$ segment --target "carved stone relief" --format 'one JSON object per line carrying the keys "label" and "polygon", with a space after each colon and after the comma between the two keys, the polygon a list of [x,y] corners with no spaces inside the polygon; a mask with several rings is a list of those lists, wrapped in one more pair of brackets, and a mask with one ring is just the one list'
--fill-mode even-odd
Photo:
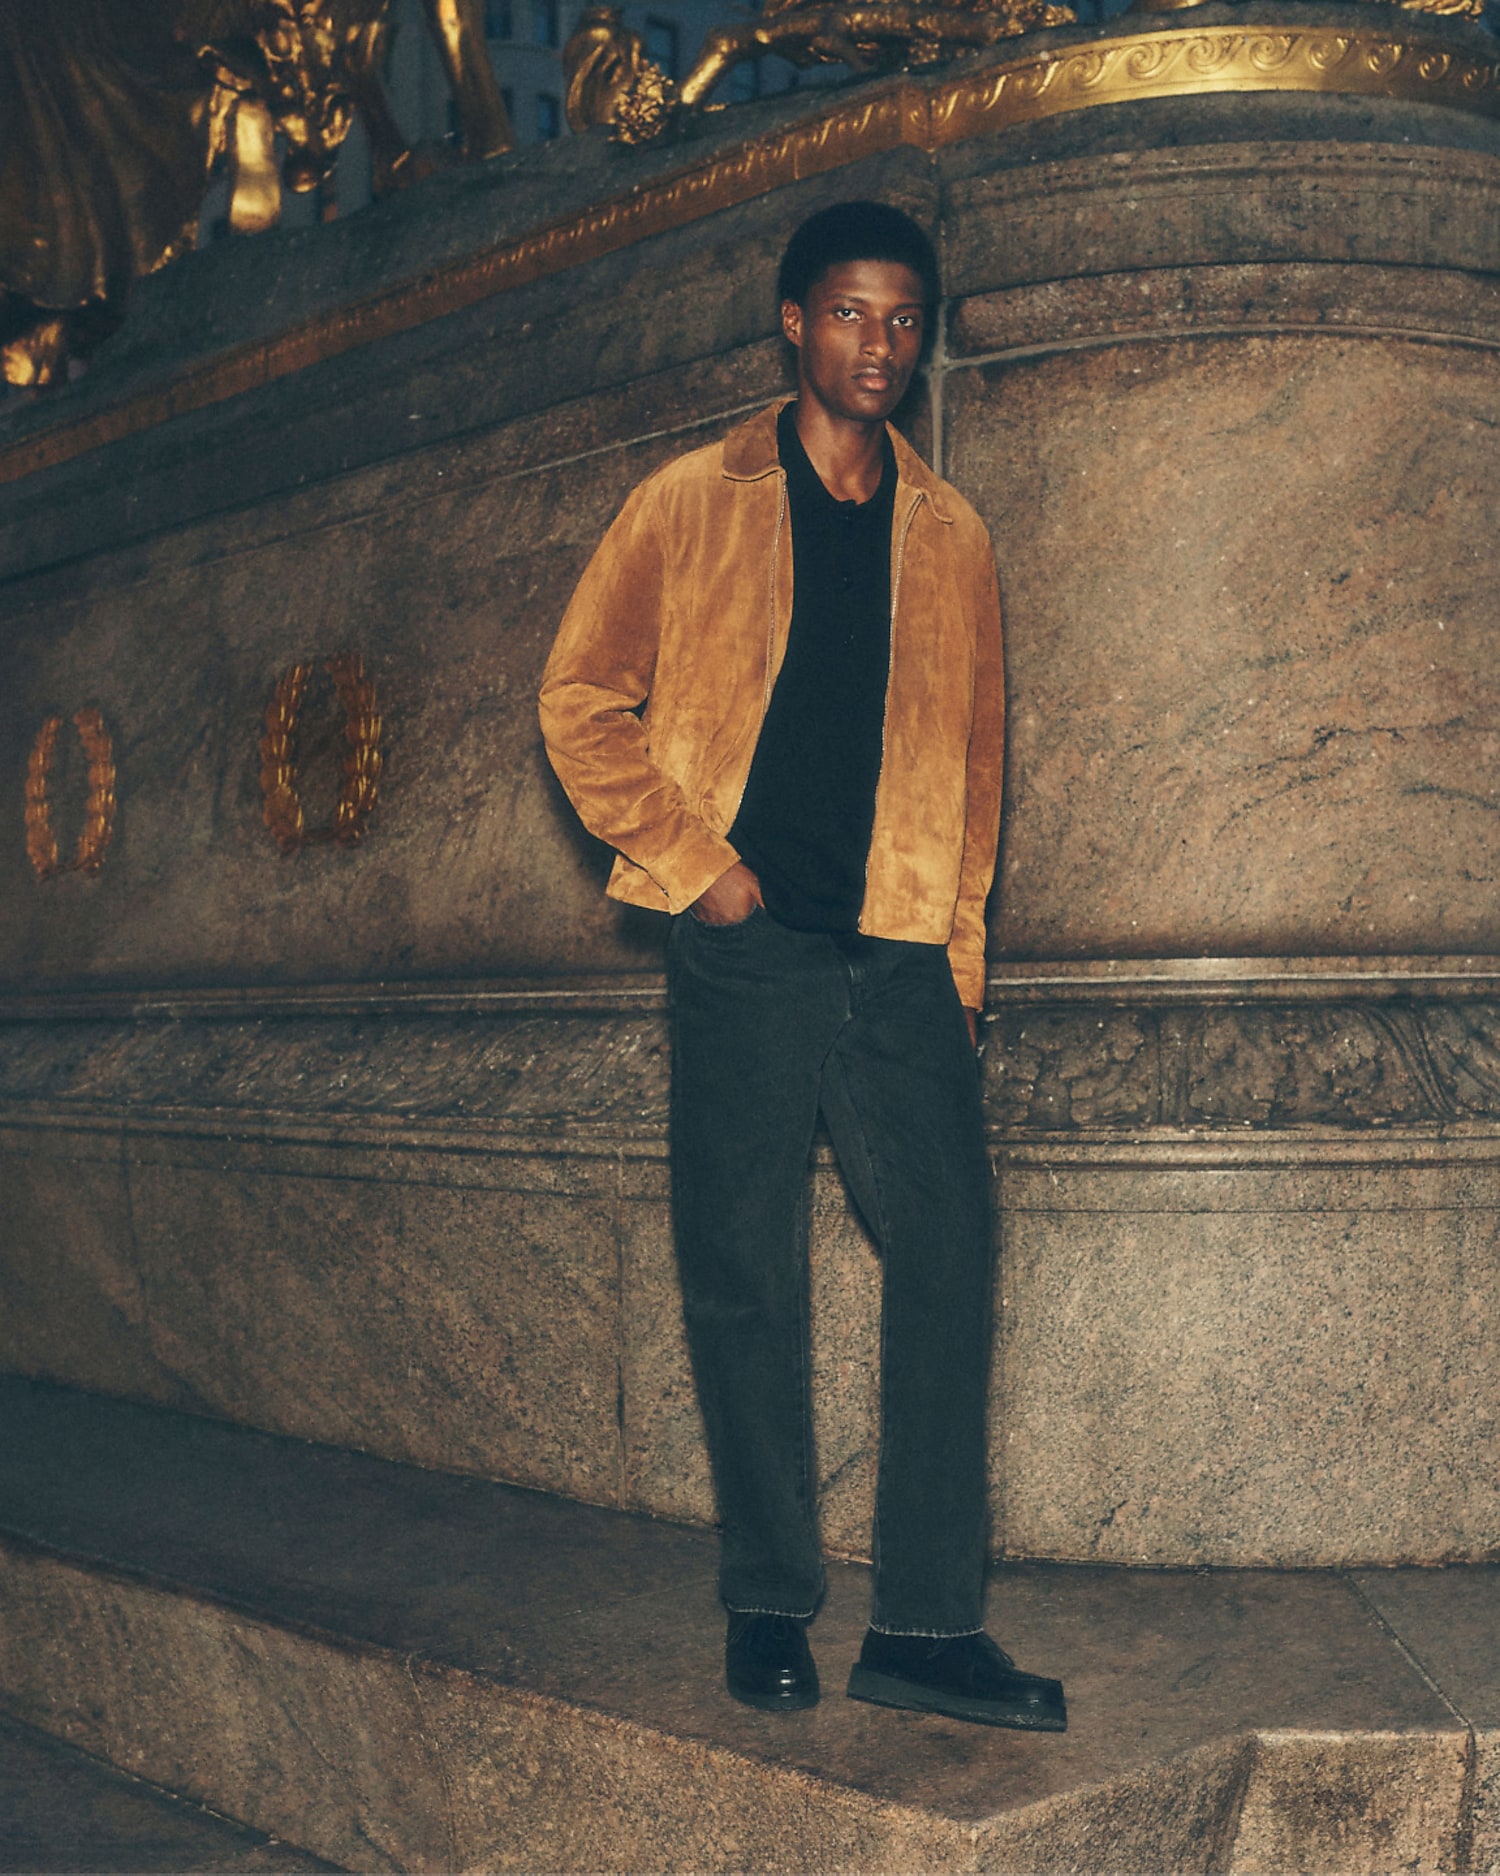
{"label": "carved stone relief", "polygon": [[548,1127],[554,1125],[665,1126],[667,1092],[666,1027],[659,1017],[422,1017],[372,1015],[363,1017],[263,1017],[246,1021],[91,1022],[0,1025],[0,1103],[30,1102],[329,1116],[371,1114],[402,1118]]}
{"label": "carved stone relief", "polygon": [[[593,1130],[660,1133],[667,1123],[668,1029],[661,1014],[372,1014],[365,1016],[296,1015],[0,1024],[0,1108],[18,1103],[245,1115],[366,1116],[542,1131]],[[983,1074],[990,1123],[1001,1137],[1195,1130],[1377,1129],[1500,1119],[1500,1002],[1412,1002],[1397,1004],[1220,1004],[1134,1008],[1081,1004],[1000,1011],[988,1022]]]}
{"label": "carved stone relief", "polygon": [[1400,1004],[1208,1005],[1134,1010],[1091,1006],[1001,1012],[992,1023],[984,1070],[988,1109],[1003,1132],[1051,1133],[1085,1129],[1375,1127],[1500,1117],[1500,1005],[1481,1002]]}

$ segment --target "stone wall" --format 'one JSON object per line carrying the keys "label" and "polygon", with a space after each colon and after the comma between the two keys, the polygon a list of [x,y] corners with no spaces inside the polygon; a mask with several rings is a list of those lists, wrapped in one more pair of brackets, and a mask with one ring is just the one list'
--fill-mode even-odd
{"label": "stone wall", "polygon": [[[0,848],[0,1110],[5,1166],[0,1362],[13,1369],[678,1517],[712,1515],[673,1295],[663,1173],[663,1041],[657,921],[602,900],[605,854],[579,832],[546,769],[534,724],[534,683],[571,583],[626,490],[658,461],[716,434],[785,385],[769,281],[787,228],[822,202],[862,192],[901,202],[939,234],[949,295],[939,347],[906,422],[987,517],[1001,563],[1012,728],[985,1069],[1003,1219],[993,1449],[997,1549],[1108,1560],[1308,1563],[1485,1557],[1500,1545],[1493,1351],[1500,1328],[1500,820],[1500,667],[1494,655],[1500,132],[1472,113],[1393,100],[1233,95],[1120,105],[843,166],[138,430],[0,488],[0,746],[14,834]],[[171,382],[173,373],[668,169],[827,100],[731,114],[690,150],[627,155],[590,140],[448,180],[341,226],[205,253],[147,284],[117,353],[54,403],[0,419],[0,453]],[[383,712],[381,795],[362,843],[281,853],[261,819],[262,718],[289,665],[359,651]],[[868,1527],[877,1274],[832,1167],[819,1165],[814,1254],[826,1535],[856,1553]],[[89,703],[103,711],[118,766],[115,836],[98,875],[32,876],[19,805],[38,724]],[[326,822],[339,784],[340,714],[320,671],[303,706],[301,781],[310,821]],[[81,757],[65,727],[50,793],[63,857],[81,825]]]}

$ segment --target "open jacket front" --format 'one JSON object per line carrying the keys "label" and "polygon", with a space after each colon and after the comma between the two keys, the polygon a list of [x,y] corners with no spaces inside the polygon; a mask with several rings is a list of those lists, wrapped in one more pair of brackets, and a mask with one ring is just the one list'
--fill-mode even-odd
{"label": "open jacket front", "polygon": [[[792,613],[793,567],[785,481],[772,406],[713,444],[670,462],[635,489],[594,556],[568,608],[543,679],[539,710],[549,756],[584,825],[619,853],[607,890],[630,904],[681,913],[740,857],[728,840],[786,646]],[[963,1003],[980,1008],[984,990],[984,909],[996,861],[1002,780],[1004,696],[998,592],[992,548],[978,515],[891,430],[898,475],[892,542],[892,631],[882,755],[860,930],[888,938],[946,945]]]}

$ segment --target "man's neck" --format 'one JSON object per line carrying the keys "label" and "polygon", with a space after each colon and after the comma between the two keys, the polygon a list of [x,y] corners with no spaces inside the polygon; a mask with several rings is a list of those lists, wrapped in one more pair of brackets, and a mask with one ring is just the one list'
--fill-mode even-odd
{"label": "man's neck", "polygon": [[808,458],[829,493],[837,500],[863,503],[872,499],[878,490],[884,469],[885,423],[863,424],[835,417],[810,398],[800,397],[793,408],[798,437]]}

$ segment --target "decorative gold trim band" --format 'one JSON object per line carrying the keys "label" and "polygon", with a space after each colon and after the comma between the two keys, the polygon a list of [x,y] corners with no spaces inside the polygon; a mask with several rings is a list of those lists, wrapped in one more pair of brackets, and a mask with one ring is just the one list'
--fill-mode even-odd
{"label": "decorative gold trim band", "polygon": [[181,415],[234,397],[306,368],[804,179],[904,145],[926,150],[1091,106],[1222,92],[1297,91],[1418,101],[1487,116],[1500,116],[1500,59],[1456,52],[1436,37],[1321,26],[1291,29],[1202,26],[1099,40],[986,67],[931,88],[906,78],[587,209],[265,340],[236,347],[181,373],[166,386],[0,449],[0,484],[12,482]]}
{"label": "decorative gold trim band", "polygon": [[1292,30],[1220,27],[1140,36],[1091,44],[962,77],[931,96],[927,144],[930,148],[1096,105],[1226,92],[1294,91],[1418,101],[1490,116],[1500,115],[1500,61],[1459,56],[1436,41],[1322,27]]}

